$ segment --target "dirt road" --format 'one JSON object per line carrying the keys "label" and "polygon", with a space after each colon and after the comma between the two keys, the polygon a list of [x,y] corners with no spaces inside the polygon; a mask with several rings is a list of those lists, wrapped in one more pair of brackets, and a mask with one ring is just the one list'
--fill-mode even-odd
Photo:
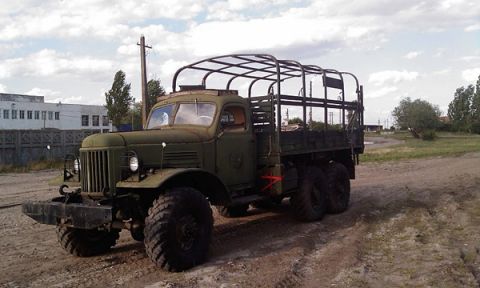
{"label": "dirt road", "polygon": [[124,231],[117,246],[107,255],[89,258],[76,258],[63,251],[57,243],[54,227],[38,224],[21,214],[19,203],[27,199],[47,199],[57,194],[56,187],[48,187],[46,182],[59,172],[0,175],[0,272],[0,286],[5,287],[195,287],[397,287],[401,286],[464,287],[478,287],[480,280],[480,153],[454,158],[440,158],[391,163],[359,165],[357,179],[352,182],[351,208],[343,214],[326,216],[323,221],[311,223],[299,223],[291,219],[288,202],[273,211],[252,210],[249,217],[228,220],[217,216],[209,261],[205,264],[183,273],[167,273],[155,268],[146,256],[142,244],[131,239]]}

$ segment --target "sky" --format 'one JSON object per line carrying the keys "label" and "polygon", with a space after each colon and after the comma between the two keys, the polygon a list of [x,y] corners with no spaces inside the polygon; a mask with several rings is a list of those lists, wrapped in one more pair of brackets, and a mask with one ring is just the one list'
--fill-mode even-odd
{"label": "sky", "polygon": [[376,0],[229,0],[225,1],[205,0],[147,0],[143,1],[61,0],[15,0],[0,3],[0,92],[45,96],[46,101],[54,102],[103,105],[105,101],[104,93],[110,89],[116,71],[123,70],[132,88],[131,93],[138,101],[141,97],[140,82],[140,60],[138,42],[141,34],[145,35],[147,44],[152,46],[147,55],[147,67],[149,78],[160,79],[163,86],[170,92],[172,75],[181,66],[211,56],[235,53],[267,53],[282,59],[290,59],[356,74],[364,88],[365,124],[392,124],[391,112],[403,97],[422,98],[438,106],[445,115],[456,88],[475,83],[480,73],[480,2],[476,0],[408,0],[398,1]]}

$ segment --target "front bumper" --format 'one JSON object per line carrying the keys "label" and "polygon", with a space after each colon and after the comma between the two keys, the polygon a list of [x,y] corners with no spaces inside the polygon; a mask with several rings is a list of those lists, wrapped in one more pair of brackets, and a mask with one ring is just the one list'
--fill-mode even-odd
{"label": "front bumper", "polygon": [[112,223],[113,219],[113,210],[112,206],[106,205],[90,205],[82,203],[67,203],[55,201],[59,198],[49,201],[27,201],[22,204],[22,212],[38,222],[43,224],[56,225],[60,223],[72,227],[86,229],[93,229],[102,226],[102,225]]}

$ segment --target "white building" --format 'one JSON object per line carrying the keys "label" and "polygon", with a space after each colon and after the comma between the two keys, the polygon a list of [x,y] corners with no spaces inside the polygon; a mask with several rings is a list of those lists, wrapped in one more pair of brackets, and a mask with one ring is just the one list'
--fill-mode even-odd
{"label": "white building", "polygon": [[93,130],[98,130],[103,133],[111,131],[111,125],[108,118],[105,106],[73,104],[53,103],[44,103],[44,96],[33,96],[25,95],[0,93],[0,130],[13,129],[13,130],[48,129],[71,130],[80,130],[84,129]]}

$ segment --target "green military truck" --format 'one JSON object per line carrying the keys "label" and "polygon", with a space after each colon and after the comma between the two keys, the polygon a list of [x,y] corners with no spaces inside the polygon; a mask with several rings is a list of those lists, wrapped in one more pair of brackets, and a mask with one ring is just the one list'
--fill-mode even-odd
{"label": "green military truck", "polygon": [[[350,180],[355,178],[355,167],[364,148],[363,129],[363,90],[353,74],[287,60],[280,60],[267,54],[236,54],[209,58],[180,68],[173,77],[172,93],[160,99],[152,108],[146,126],[140,131],[91,135],[84,139],[78,155],[70,155],[65,159],[64,184],[59,188],[60,196],[49,201],[32,201],[23,203],[22,212],[41,223],[56,225],[59,244],[72,255],[89,256],[105,252],[115,245],[121,229],[128,229],[135,240],[144,241],[147,254],[156,265],[170,271],[181,271],[204,262],[207,257],[213,227],[212,204],[224,217],[243,216],[251,204],[263,205],[289,197],[294,216],[303,221],[314,221],[322,218],[325,213],[339,213],[348,209],[350,194]],[[284,123],[282,115],[298,113],[301,120],[293,127]],[[347,77],[353,85],[353,101],[345,101]],[[320,93],[313,93],[306,85],[308,79],[321,86]],[[180,79],[199,79],[195,85],[179,85]],[[245,90],[244,98],[232,88],[235,83]],[[207,79],[211,85],[222,89],[207,89]],[[288,94],[287,90],[300,92]],[[339,123],[332,124],[333,117]]]}

